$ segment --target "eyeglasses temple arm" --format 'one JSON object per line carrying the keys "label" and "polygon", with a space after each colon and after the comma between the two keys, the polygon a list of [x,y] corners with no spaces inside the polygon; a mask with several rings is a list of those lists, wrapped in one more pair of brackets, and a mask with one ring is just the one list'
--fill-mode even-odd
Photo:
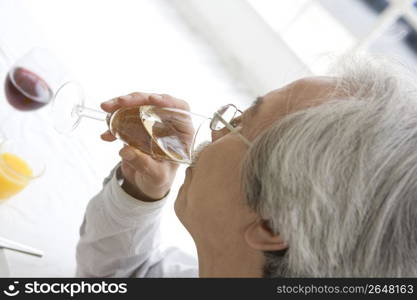
{"label": "eyeglasses temple arm", "polygon": [[245,138],[242,134],[238,132],[238,130],[229,123],[225,121],[221,115],[216,112],[215,115],[220,121],[221,122],[225,125],[225,127],[233,133],[237,134],[246,145],[250,147],[252,144],[249,140]]}

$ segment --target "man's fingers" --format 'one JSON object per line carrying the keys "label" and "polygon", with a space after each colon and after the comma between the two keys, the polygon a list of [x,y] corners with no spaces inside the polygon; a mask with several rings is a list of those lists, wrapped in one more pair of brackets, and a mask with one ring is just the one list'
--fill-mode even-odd
{"label": "man's fingers", "polygon": [[134,182],[135,180],[135,173],[136,171],[127,161],[123,160],[122,161],[121,165],[123,176],[131,182]]}
{"label": "man's fingers", "polygon": [[122,107],[131,107],[149,104],[149,94],[147,93],[143,93],[135,92],[127,95],[114,98],[101,104],[101,108],[105,111],[110,113],[113,112]]}
{"label": "man's fingers", "polygon": [[152,158],[146,154],[130,146],[126,146],[121,149],[119,153],[123,160],[127,161],[134,168],[139,171],[147,171],[149,167],[149,163]]}
{"label": "man's fingers", "polygon": [[106,112],[110,113],[118,109],[116,107],[117,98],[113,98],[113,99],[106,101],[102,103],[101,103],[100,107]]}
{"label": "man's fingers", "polygon": [[162,173],[166,173],[167,169],[166,171],[164,164],[169,163],[165,161],[158,161],[154,159],[150,156],[130,146],[126,146],[121,149],[119,153],[123,160],[124,160],[132,167],[139,172],[145,175],[152,177],[160,177]]}
{"label": "man's fingers", "polygon": [[161,94],[158,96],[162,97],[162,100],[165,105],[159,105],[162,106],[176,108],[177,108],[189,111],[190,109],[188,102],[184,101],[184,100],[173,97],[167,94]]}
{"label": "man's fingers", "polygon": [[112,134],[111,133],[108,129],[106,132],[101,135],[101,139],[104,139],[102,140],[110,142],[116,140],[117,138]]}
{"label": "man's fingers", "polygon": [[125,96],[117,97],[105,102],[101,103],[101,108],[105,111],[111,113],[122,107],[132,107],[144,105],[153,105],[161,107],[169,107],[178,108],[182,109],[189,110],[189,106],[187,102],[183,100],[175,98],[169,95],[165,94],[151,94],[145,93],[135,92]]}
{"label": "man's fingers", "polygon": [[116,103],[121,107],[132,107],[137,106],[144,105],[149,103],[149,95],[150,94],[146,93],[135,92],[124,96],[118,97]]}

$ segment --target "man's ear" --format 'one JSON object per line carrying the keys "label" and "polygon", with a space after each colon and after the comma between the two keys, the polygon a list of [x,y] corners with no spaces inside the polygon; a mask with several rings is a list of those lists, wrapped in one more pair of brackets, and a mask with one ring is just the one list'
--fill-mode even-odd
{"label": "man's ear", "polygon": [[247,243],[250,247],[256,250],[263,251],[277,251],[286,249],[288,246],[282,239],[279,235],[275,235],[269,228],[265,223],[265,221],[261,220],[257,220],[249,225],[246,229],[244,236]]}

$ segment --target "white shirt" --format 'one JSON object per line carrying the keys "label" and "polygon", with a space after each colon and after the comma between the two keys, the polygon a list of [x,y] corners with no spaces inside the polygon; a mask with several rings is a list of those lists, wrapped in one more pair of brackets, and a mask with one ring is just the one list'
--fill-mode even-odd
{"label": "white shirt", "polygon": [[198,277],[198,265],[195,258],[176,248],[170,248],[161,252],[159,245],[160,237],[160,223],[162,206],[167,202],[167,198],[154,202],[144,202],[132,197],[123,190],[118,181],[121,174],[118,165],[104,181],[103,188],[95,197],[91,199],[87,207],[83,222],[80,229],[80,239],[77,246],[76,256],[78,277]]}

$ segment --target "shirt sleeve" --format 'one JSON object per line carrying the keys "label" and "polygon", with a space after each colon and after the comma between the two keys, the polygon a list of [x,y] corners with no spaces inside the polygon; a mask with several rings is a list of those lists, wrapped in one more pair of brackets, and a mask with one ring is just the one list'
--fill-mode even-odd
{"label": "shirt sleeve", "polygon": [[77,271],[76,276],[82,277],[193,277],[197,275],[196,261],[178,249],[171,249],[162,252],[159,246],[160,236],[160,224],[162,208],[167,201],[167,197],[161,200],[153,202],[144,202],[132,197],[121,188],[118,182],[120,169],[118,165],[106,179],[102,190],[90,200],[86,210],[83,222],[80,228],[80,237],[76,251]]}

